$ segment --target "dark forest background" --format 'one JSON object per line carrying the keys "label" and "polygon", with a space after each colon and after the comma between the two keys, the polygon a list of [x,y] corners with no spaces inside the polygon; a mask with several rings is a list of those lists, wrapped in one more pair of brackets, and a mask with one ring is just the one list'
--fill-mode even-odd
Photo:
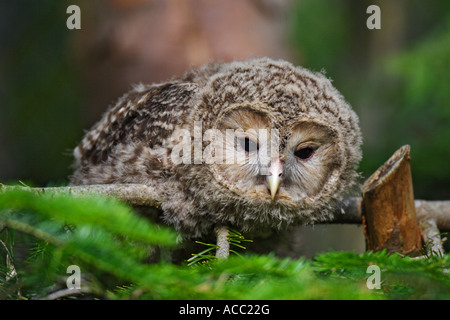
{"label": "dark forest background", "polygon": [[[96,122],[109,105],[135,83],[158,82],[180,74],[191,66],[200,65],[213,59],[226,61],[261,56],[284,59],[317,71],[324,70],[359,115],[364,136],[363,159],[359,168],[365,179],[402,145],[411,144],[411,159],[415,196],[419,199],[450,199],[450,2],[446,0],[425,1],[421,0],[370,1],[360,0],[226,0],[98,0],[94,1],[18,0],[0,0],[0,183],[23,181],[30,185],[44,186],[65,184],[71,172],[71,152],[81,139],[85,131]],[[367,7],[376,3],[381,9],[381,30],[370,30],[366,27]],[[72,3],[81,7],[81,30],[68,30],[66,9]],[[319,238],[330,232],[319,230]]]}

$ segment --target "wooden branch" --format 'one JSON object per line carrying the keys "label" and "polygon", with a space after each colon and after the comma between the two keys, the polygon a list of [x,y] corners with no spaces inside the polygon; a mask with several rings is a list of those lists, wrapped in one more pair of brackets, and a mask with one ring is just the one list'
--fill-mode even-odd
{"label": "wooden branch", "polygon": [[362,190],[363,195],[362,206],[362,222],[366,239],[366,246],[367,250],[379,251],[384,249],[390,252],[397,252],[406,255],[417,256],[422,254],[422,232],[417,220],[416,216],[413,191],[412,179],[410,167],[410,148],[407,144],[395,152],[392,157],[371,176],[364,184]]}
{"label": "wooden branch", "polygon": [[[158,199],[153,187],[147,185],[135,184],[95,185],[64,187],[34,188],[15,186],[8,186],[0,184],[0,192],[16,188],[31,191],[37,194],[71,194],[75,196],[91,195],[94,194],[116,198],[131,205],[160,207],[161,203]],[[450,231],[450,200],[440,201],[415,200],[416,213],[418,220],[429,218],[435,219],[438,228],[442,231]],[[334,220],[321,222],[315,222],[319,224],[362,224],[362,197],[351,197],[343,200],[341,206],[336,209]]]}
{"label": "wooden branch", "polygon": [[[410,148],[407,144],[395,152],[392,157],[371,176],[366,181],[363,186],[362,198],[356,197],[344,199],[335,213],[333,221],[321,222],[327,224],[334,223],[357,224],[363,224],[367,250],[377,251],[385,249],[389,252],[396,252],[407,255],[418,256],[423,253],[422,248],[422,239],[425,243],[426,257],[435,254],[440,255],[444,253],[439,233],[443,231],[450,231],[450,201],[434,201],[414,200],[410,163]],[[161,203],[153,187],[148,185],[132,184],[74,186],[66,187],[34,188],[11,186],[5,186],[0,183],[0,192],[15,188],[31,191],[37,194],[68,194],[76,196],[97,195],[116,198],[131,205],[142,206],[159,207]],[[215,229],[217,240],[216,258],[225,259],[229,257],[230,245],[228,239],[229,230],[226,226],[218,225]]]}
{"label": "wooden branch", "polygon": [[116,198],[119,200],[135,206],[147,206],[158,207],[162,204],[158,199],[157,194],[152,186],[146,185],[136,184],[88,185],[79,186],[59,187],[36,188],[32,188],[17,186],[7,186],[0,184],[0,191],[16,188],[23,190],[28,190],[36,193],[37,194],[68,194],[76,196],[96,195],[100,195],[108,197]]}
{"label": "wooden branch", "polygon": [[[424,219],[434,219],[439,230],[444,231],[450,231],[450,200],[441,201],[419,200],[414,201],[417,219],[419,222]],[[326,223],[335,224],[362,224],[362,197],[351,197],[343,200],[340,208],[335,213],[334,219],[331,221],[321,223],[328,224]]]}
{"label": "wooden branch", "polygon": [[431,218],[435,220],[438,228],[442,231],[450,231],[450,200],[442,201],[435,201],[415,200],[416,213],[418,220],[429,219]]}

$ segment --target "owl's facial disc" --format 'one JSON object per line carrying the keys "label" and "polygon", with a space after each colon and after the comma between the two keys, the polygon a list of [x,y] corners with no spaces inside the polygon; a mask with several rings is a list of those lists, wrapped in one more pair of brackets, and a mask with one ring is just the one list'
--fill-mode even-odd
{"label": "owl's facial disc", "polygon": [[[340,164],[335,162],[340,159],[338,148],[335,142],[335,134],[327,127],[319,124],[304,120],[283,128],[288,135],[280,138],[275,155],[271,152],[275,149],[270,136],[276,131],[281,132],[280,128],[272,124],[269,117],[261,113],[243,108],[225,114],[218,124],[218,128],[222,130],[234,129],[236,133],[236,140],[225,145],[223,153],[234,151],[245,155],[245,162],[237,163],[226,163],[214,165],[217,177],[226,184],[227,188],[231,189],[247,200],[286,204],[299,203],[318,194],[330,178],[334,169]],[[267,141],[261,140],[259,134],[264,129],[267,133]]]}

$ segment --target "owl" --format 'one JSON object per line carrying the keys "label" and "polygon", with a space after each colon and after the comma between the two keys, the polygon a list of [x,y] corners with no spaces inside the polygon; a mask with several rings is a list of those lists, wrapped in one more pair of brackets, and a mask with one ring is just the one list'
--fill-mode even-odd
{"label": "owl", "polygon": [[358,185],[357,167],[361,157],[361,136],[358,117],[343,97],[332,85],[330,80],[321,73],[314,73],[285,61],[265,58],[225,63],[213,63],[188,71],[184,75],[160,84],[138,85],[119,99],[92,128],[74,150],[75,170],[71,178],[71,185],[100,184],[145,184],[154,188],[160,202],[164,222],[175,227],[184,237],[197,238],[210,234],[216,225],[225,225],[241,231],[281,229],[293,224],[308,224],[331,219],[335,208],[346,194]]}

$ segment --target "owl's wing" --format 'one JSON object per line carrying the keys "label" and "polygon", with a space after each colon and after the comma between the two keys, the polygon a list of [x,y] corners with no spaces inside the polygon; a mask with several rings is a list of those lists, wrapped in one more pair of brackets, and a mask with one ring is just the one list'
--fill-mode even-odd
{"label": "owl's wing", "polygon": [[120,144],[143,142],[150,148],[156,145],[162,145],[163,141],[170,136],[172,132],[189,111],[191,104],[191,100],[198,88],[197,84],[175,81],[161,84],[149,85],[139,85],[123,96],[104,114],[102,118],[85,136],[82,141],[74,150],[75,167],[94,165],[98,165],[107,160],[114,147]]}

